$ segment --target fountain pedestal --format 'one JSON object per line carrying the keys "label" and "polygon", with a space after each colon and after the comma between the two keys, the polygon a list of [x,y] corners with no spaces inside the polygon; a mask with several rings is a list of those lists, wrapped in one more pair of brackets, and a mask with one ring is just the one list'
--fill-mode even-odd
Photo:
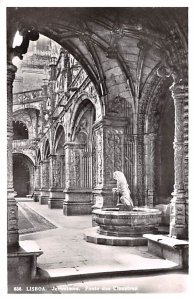
{"label": "fountain pedestal", "polygon": [[96,209],[92,211],[94,221],[98,226],[92,228],[86,232],[84,237],[86,241],[101,244],[113,245],[124,246],[134,246],[147,245],[147,241],[143,236],[143,234],[150,233],[157,233],[159,224],[161,221],[161,212],[156,209],[135,207],[130,211],[125,211],[117,209]]}

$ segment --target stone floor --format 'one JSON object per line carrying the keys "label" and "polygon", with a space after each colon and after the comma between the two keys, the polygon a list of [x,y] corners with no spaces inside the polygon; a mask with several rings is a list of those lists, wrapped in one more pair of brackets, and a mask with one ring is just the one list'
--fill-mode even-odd
{"label": "stone floor", "polygon": [[[79,287],[78,292],[94,292],[96,291],[86,291],[87,284],[91,287],[95,287],[99,286],[100,290],[96,292],[103,292],[101,289],[107,285],[109,292],[114,292],[113,287],[117,282],[123,286],[129,286],[128,292],[150,292],[165,292],[165,289],[180,292],[184,289],[186,280],[187,274],[183,274],[178,271],[173,271],[178,273],[160,275],[161,270],[172,271],[177,266],[173,263],[148,253],[147,246],[132,247],[99,245],[86,242],[83,238],[85,229],[86,230],[92,226],[91,216],[64,216],[61,210],[57,209],[48,209],[47,205],[40,205],[36,202],[26,201],[25,203],[30,209],[35,211],[55,226],[57,228],[34,233],[20,235],[20,240],[35,240],[43,251],[43,255],[38,258],[38,266],[42,271],[41,275],[43,281],[47,282],[49,288],[47,292],[62,293],[71,292],[69,288],[64,288],[72,284],[75,291],[75,287]],[[176,282],[175,286],[169,284],[168,278],[173,278]],[[135,281],[138,291],[130,291],[130,286],[134,287]],[[113,275],[124,276],[124,278],[110,279]],[[154,287],[154,281],[158,281],[158,291]],[[161,284],[161,278],[164,278],[166,287]],[[149,287],[146,287],[145,278],[149,285]],[[56,291],[52,290],[54,286],[57,286]],[[99,275],[105,279],[99,280]],[[155,275],[149,275],[154,272]],[[71,282],[76,280],[75,284]],[[147,269],[148,273],[144,274]]]}
{"label": "stone floor", "polygon": [[54,225],[42,216],[38,214],[32,209],[24,202],[18,202],[18,215],[19,221],[18,219],[19,234],[31,233],[34,232],[43,231],[56,228]]}

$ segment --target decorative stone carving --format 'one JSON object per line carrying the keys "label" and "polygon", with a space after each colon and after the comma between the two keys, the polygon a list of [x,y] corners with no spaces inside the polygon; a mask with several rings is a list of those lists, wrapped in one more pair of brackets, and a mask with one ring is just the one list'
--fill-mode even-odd
{"label": "decorative stone carving", "polygon": [[147,201],[146,205],[150,206],[148,207],[152,207],[156,204],[155,201],[156,187],[155,185],[156,177],[157,175],[155,171],[156,169],[156,142],[157,134],[152,133],[150,134],[149,134],[146,140],[146,165],[146,171],[147,195]]}
{"label": "decorative stone carving", "polygon": [[15,47],[14,49],[8,47],[7,79],[7,144],[8,150],[7,148],[8,158],[8,168],[7,172],[8,176],[8,231],[8,246],[14,246],[18,245],[18,217],[17,206],[14,198],[13,187],[13,166],[12,153],[13,131],[12,125],[13,111],[13,82],[15,78],[15,73],[17,69],[11,62],[14,56],[18,56],[21,60],[23,58],[22,54],[26,53],[28,48],[29,42],[30,40],[34,40],[34,41],[38,39],[39,35],[35,29],[33,28],[24,29],[23,24],[19,26],[19,30],[23,36],[23,40],[20,46]]}
{"label": "decorative stone carving", "polygon": [[40,169],[40,165],[36,165],[35,170],[35,175],[34,173],[35,179],[34,178],[35,182],[35,190],[39,190],[41,186],[41,179],[40,181],[41,174]]}
{"label": "decorative stone carving", "polygon": [[120,117],[124,116],[124,101],[126,101],[125,99],[119,96],[116,97],[111,99],[109,99],[108,106],[108,111],[111,115],[115,115]]}
{"label": "decorative stone carving", "polygon": [[8,231],[17,231],[18,229],[18,211],[17,204],[13,202],[15,202],[16,201],[12,201],[11,206],[9,203],[8,208]]}
{"label": "decorative stone carving", "polygon": [[75,184],[75,186],[80,186],[80,151],[78,150],[76,150],[73,155],[74,172]]}
{"label": "decorative stone carving", "polygon": [[53,188],[61,188],[62,186],[62,163],[61,156],[52,155],[51,157],[50,155],[50,187]]}
{"label": "decorative stone carving", "polygon": [[124,144],[124,173],[126,176],[128,182],[131,189],[132,194],[133,194],[134,176],[134,166],[135,158],[134,160],[135,155],[134,150],[134,138],[128,130],[126,133],[125,131]]}
{"label": "decorative stone carving", "polygon": [[103,129],[101,128],[95,132],[96,134],[96,173],[96,185],[98,186],[102,185],[103,181]]}
{"label": "decorative stone carving", "polygon": [[46,189],[48,189],[50,184],[49,171],[49,161],[43,161],[41,168],[42,172],[41,173],[41,188]]}
{"label": "decorative stone carving", "polygon": [[74,143],[69,143],[65,145],[66,156],[65,154],[66,176],[66,189],[77,188],[75,187],[80,187],[80,154],[79,145],[78,145]]}
{"label": "decorative stone carving", "polygon": [[30,103],[32,102],[41,100],[41,99],[44,95],[42,89],[37,89],[37,90],[21,92],[19,93],[15,93],[13,97],[14,104],[25,104]]}
{"label": "decorative stone carving", "polygon": [[112,174],[113,174],[115,170],[122,170],[123,168],[123,152],[124,130],[120,128],[116,129],[110,128],[106,128],[105,131],[105,181],[107,182],[112,181]]}
{"label": "decorative stone carving", "polygon": [[39,36],[39,34],[36,29],[32,26],[31,25],[28,29],[23,23],[20,23],[18,27],[18,29],[20,33],[23,37],[23,40],[20,46],[16,46],[15,48],[9,49],[8,50],[13,59],[13,57],[18,56],[22,61],[23,57],[23,54],[26,54],[28,49],[29,43],[30,41],[34,41],[38,40]]}
{"label": "decorative stone carving", "polygon": [[131,116],[132,108],[131,103],[124,98],[118,95],[118,96],[111,98],[109,98],[107,106],[107,114],[111,116],[123,118],[127,118]]}
{"label": "decorative stone carving", "polygon": [[188,195],[187,186],[185,186],[185,156],[189,155],[185,150],[185,145],[184,124],[185,126],[184,119],[184,108],[185,102],[187,105],[188,97],[188,86],[186,81],[180,80],[179,79],[179,83],[175,84],[171,87],[172,95],[174,100],[175,108],[175,130],[174,149],[175,171],[175,183],[174,187],[173,198],[171,202],[170,230],[170,235],[179,238],[185,238],[188,231],[186,222],[186,211],[185,213],[186,202]]}
{"label": "decorative stone carving", "polygon": [[18,215],[17,206],[16,202],[14,198],[13,179],[13,166],[12,147],[13,137],[12,118],[12,114],[13,98],[12,93],[13,81],[15,77],[15,73],[17,69],[14,65],[8,62],[7,67],[7,162],[8,160],[7,167],[7,203],[8,209],[7,209],[8,231],[8,235],[7,239],[8,243],[8,246],[17,246],[18,244],[19,239],[18,230]]}
{"label": "decorative stone carving", "polygon": [[124,36],[124,32],[121,24],[119,24],[116,20],[115,24],[113,24],[112,30],[110,32],[109,42],[109,46],[106,50],[106,54],[108,58],[113,59],[117,58],[117,51],[118,41]]}
{"label": "decorative stone carving", "polygon": [[59,157],[57,157],[55,168],[55,183],[57,187],[62,187],[62,159]]}
{"label": "decorative stone carving", "polygon": [[136,154],[137,155],[136,168],[136,179],[137,183],[136,196],[137,200],[136,200],[139,206],[143,206],[144,204],[144,194],[145,186],[144,169],[145,169],[144,162],[144,147],[142,147],[144,143],[143,136],[144,135],[138,135],[136,136],[135,136]]}
{"label": "decorative stone carving", "polygon": [[[153,233],[157,232],[158,227],[161,220],[161,213],[158,209],[142,208],[135,207],[132,211],[113,211],[104,209],[95,209],[93,212],[93,219],[99,227],[97,227],[97,232],[102,235],[122,237],[134,237],[141,236],[146,233]],[[106,239],[103,237],[104,241]]]}
{"label": "decorative stone carving", "polygon": [[92,187],[92,154],[90,150],[84,149],[80,151],[80,155],[81,163],[80,167],[81,171],[80,173],[81,183],[81,187],[85,189],[91,189]]}
{"label": "decorative stone carving", "polygon": [[97,132],[93,133],[92,142],[92,186],[95,187],[96,187],[97,182],[96,178],[97,180],[97,175],[96,177],[97,171],[96,173],[97,169],[96,171],[97,161],[97,144],[96,137],[96,133]]}

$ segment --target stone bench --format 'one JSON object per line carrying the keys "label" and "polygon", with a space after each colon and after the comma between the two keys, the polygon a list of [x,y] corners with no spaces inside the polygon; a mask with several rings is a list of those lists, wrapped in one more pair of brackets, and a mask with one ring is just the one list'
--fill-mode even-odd
{"label": "stone bench", "polygon": [[19,243],[19,247],[13,248],[8,248],[8,282],[11,283],[15,283],[15,282],[19,283],[30,282],[36,278],[37,270],[37,259],[43,252],[39,247],[35,241],[31,240],[27,240],[25,241],[20,241]]}
{"label": "stone bench", "polygon": [[184,240],[181,240],[163,235],[145,234],[142,236],[148,240],[148,250],[149,252],[158,256],[165,259],[175,262],[181,268],[188,268],[188,251],[189,245],[188,241]]}

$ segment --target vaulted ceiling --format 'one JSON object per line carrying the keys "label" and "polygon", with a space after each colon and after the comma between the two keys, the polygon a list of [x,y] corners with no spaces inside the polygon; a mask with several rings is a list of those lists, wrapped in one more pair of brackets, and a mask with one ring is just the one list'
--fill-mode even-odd
{"label": "vaulted ceiling", "polygon": [[66,49],[80,62],[94,84],[99,95],[106,106],[106,103],[119,96],[126,99],[132,107],[135,113],[139,110],[144,99],[149,97],[160,87],[164,84],[166,89],[166,80],[168,81],[164,75],[169,72],[169,76],[177,72],[182,76],[185,71],[187,56],[187,8],[69,8],[51,8],[7,8],[8,48],[12,46],[13,39],[17,28],[22,26],[34,28],[40,33],[54,40],[60,44]]}

